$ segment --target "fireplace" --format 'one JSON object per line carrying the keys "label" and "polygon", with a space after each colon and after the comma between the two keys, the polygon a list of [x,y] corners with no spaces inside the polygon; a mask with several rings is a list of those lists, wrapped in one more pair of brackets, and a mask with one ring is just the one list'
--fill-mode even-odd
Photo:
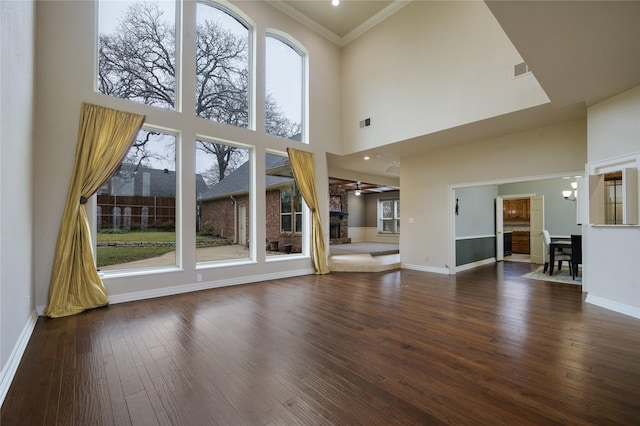
{"label": "fireplace", "polygon": [[332,223],[334,224],[330,224],[330,239],[334,240],[335,239],[340,239],[341,237],[341,224],[337,223]]}
{"label": "fireplace", "polygon": [[329,228],[330,244],[344,244],[352,242],[348,236],[348,197],[346,191],[342,189],[336,189],[334,188],[330,190],[330,215]]}

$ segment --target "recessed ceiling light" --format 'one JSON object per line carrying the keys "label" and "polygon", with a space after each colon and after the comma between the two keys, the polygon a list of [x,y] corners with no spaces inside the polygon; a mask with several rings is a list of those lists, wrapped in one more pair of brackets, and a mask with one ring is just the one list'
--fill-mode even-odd
{"label": "recessed ceiling light", "polygon": [[364,159],[365,160],[370,160],[370,157],[369,156],[365,156]]}
{"label": "recessed ceiling light", "polygon": [[334,6],[338,6],[340,4],[340,0],[332,0],[332,5]]}

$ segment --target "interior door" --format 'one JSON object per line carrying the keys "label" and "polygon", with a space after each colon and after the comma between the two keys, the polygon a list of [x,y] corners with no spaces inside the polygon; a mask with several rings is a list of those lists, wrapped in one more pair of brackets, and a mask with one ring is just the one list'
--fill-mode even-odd
{"label": "interior door", "polygon": [[545,263],[543,254],[544,246],[542,232],[544,228],[544,196],[539,195],[530,197],[530,259],[532,263],[541,264]]}
{"label": "interior door", "polygon": [[504,239],[503,212],[503,197],[498,196],[495,203],[496,209],[495,213],[496,231],[496,261],[502,261],[504,258]]}

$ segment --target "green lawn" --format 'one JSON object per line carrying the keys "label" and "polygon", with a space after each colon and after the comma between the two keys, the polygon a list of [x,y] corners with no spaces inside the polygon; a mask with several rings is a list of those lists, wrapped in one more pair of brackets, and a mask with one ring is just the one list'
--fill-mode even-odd
{"label": "green lawn", "polygon": [[104,266],[120,264],[154,257],[161,255],[168,252],[175,251],[175,247],[97,247],[97,255],[96,264],[98,268]]}
{"label": "green lawn", "polygon": [[[130,247],[120,246],[118,247],[98,247],[96,263],[98,268],[103,266],[114,265],[155,257],[175,250],[175,246],[163,247]],[[132,231],[134,232],[110,233],[105,233],[97,232],[97,242],[176,242],[176,233],[165,231]],[[212,237],[201,236],[197,236],[195,240],[200,241],[210,240]]]}
{"label": "green lawn", "polygon": [[97,242],[136,242],[140,241],[149,242],[175,242],[176,235],[175,232],[150,231],[148,232],[137,232],[115,233],[97,233]]}

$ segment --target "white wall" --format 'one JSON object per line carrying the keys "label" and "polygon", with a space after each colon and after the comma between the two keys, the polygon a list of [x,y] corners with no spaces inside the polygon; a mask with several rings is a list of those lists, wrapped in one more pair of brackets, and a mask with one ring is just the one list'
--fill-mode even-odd
{"label": "white wall", "polygon": [[[582,233],[586,235],[585,258],[585,265],[588,269],[588,294],[587,301],[640,318],[640,241],[640,226],[629,227],[585,226]],[[640,86],[588,108],[588,157],[589,165],[624,155],[640,156]]]}
{"label": "white wall", "polygon": [[32,254],[33,243],[32,222],[33,203],[32,194],[32,135],[35,4],[29,1],[3,1],[0,11],[0,205],[0,403],[2,402],[35,322],[33,265]]}
{"label": "white wall", "polygon": [[[522,180],[557,173],[573,172],[583,170],[586,162],[586,120],[578,120],[567,123],[446,148],[436,151],[401,159],[401,212],[402,234],[400,245],[401,260],[403,267],[447,273],[446,265],[451,266],[450,256],[452,240],[450,230],[455,200],[450,200],[450,186],[489,183],[505,179]],[[425,261],[425,255],[430,259]]]}
{"label": "white wall", "polygon": [[[96,3],[89,1],[41,1],[37,8],[37,98],[35,137],[35,199],[47,209],[37,209],[34,214],[34,231],[39,239],[34,251],[36,290],[36,306],[41,307],[46,304],[56,238],[72,171],[81,102],[89,102],[109,107],[146,114],[146,122],[181,131],[181,149],[184,160],[182,173],[183,209],[183,264],[181,270],[166,273],[105,279],[105,285],[112,302],[132,294],[138,297],[196,288],[195,251],[195,208],[193,139],[199,134],[256,146],[256,166],[257,188],[264,187],[264,157],[266,148],[283,152],[288,145],[315,152],[316,176],[321,189],[328,182],[325,150],[340,151],[339,69],[340,53],[337,47],[261,1],[239,1],[234,4],[256,23],[257,73],[256,83],[258,116],[256,131],[209,122],[189,114],[149,107],[99,94],[94,91],[96,30],[95,25]],[[263,135],[262,106],[264,102],[264,36],[267,29],[277,29],[287,33],[309,51],[310,145],[303,145]],[[265,263],[265,253],[259,249],[256,262],[248,265],[203,269],[196,271],[204,276],[202,285],[225,285],[290,274],[305,273],[312,269],[310,258]],[[255,205],[257,241],[264,241],[265,223],[263,219],[265,210],[264,191],[258,191]],[[195,87],[194,77],[187,72],[195,61],[192,50],[184,48],[185,87]],[[184,28],[195,28],[195,1],[184,3]],[[324,222],[328,224],[328,193],[319,190],[320,211],[324,212]],[[185,40],[184,46],[196,45],[193,41]],[[328,225],[324,235],[328,239]]]}
{"label": "white wall", "polygon": [[[513,65],[520,63],[522,59],[483,1],[438,2],[414,1],[345,47],[342,54],[342,101],[344,153],[351,153],[451,128],[492,117],[547,103],[548,99],[532,74],[513,79]],[[360,129],[359,121],[371,117],[371,126]]]}

